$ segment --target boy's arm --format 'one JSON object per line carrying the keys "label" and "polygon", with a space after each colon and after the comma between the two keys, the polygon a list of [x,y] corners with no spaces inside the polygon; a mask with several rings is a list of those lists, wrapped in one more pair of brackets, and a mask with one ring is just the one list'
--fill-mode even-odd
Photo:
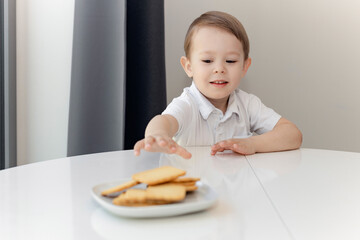
{"label": "boy's arm", "polygon": [[143,149],[147,151],[154,152],[175,153],[182,157],[187,159],[191,158],[191,154],[186,150],[175,142],[172,138],[178,130],[179,125],[175,117],[166,114],[164,115],[157,115],[149,122],[145,131],[145,138],[137,142],[134,146],[134,153],[136,156],[140,155],[140,150]]}
{"label": "boy's arm", "polygon": [[211,149],[211,153],[213,156],[217,152],[221,152],[225,150],[231,150],[239,153],[244,155],[248,155],[253,154],[257,152],[271,152],[289,150],[296,149],[300,147],[302,142],[302,134],[298,128],[293,123],[288,120],[284,118],[280,118],[280,119],[273,129],[270,131],[261,135],[253,136],[249,138],[243,139],[231,139],[219,142],[213,145]]}

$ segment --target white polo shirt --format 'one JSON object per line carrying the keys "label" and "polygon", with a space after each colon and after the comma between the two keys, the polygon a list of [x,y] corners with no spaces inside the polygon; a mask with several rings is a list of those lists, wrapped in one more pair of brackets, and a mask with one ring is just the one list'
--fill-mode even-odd
{"label": "white polo shirt", "polygon": [[272,130],[281,117],[272,109],[265,106],[257,96],[247,93],[237,88],[230,96],[226,113],[224,115],[221,110],[214,107],[198,90],[194,83],[189,87],[185,88],[182,94],[170,103],[162,114],[169,114],[175,117],[179,124],[178,132],[174,135],[174,140],[182,146],[207,146],[212,145],[222,140],[234,138],[246,138],[252,136],[253,133],[262,134]]}

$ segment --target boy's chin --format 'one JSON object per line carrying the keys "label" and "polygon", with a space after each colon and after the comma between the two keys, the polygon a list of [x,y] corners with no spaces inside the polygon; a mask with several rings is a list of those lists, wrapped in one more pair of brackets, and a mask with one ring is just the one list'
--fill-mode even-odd
{"label": "boy's chin", "polygon": [[217,101],[228,100],[228,99],[230,95],[230,94],[226,95],[217,95],[209,96],[205,96],[207,99]]}

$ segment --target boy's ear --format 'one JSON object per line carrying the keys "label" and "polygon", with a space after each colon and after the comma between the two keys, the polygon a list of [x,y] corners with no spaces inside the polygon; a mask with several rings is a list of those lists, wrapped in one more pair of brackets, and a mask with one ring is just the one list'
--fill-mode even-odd
{"label": "boy's ear", "polygon": [[252,61],[250,57],[244,61],[243,72],[244,70],[244,75],[245,75],[249,68],[251,64],[251,60]]}
{"label": "boy's ear", "polygon": [[180,60],[180,62],[184,70],[188,76],[189,78],[193,77],[192,69],[191,68],[191,64],[188,58],[184,56],[182,56]]}
{"label": "boy's ear", "polygon": [[249,68],[251,64],[251,58],[249,58],[245,60],[244,65],[244,69],[246,73]]}

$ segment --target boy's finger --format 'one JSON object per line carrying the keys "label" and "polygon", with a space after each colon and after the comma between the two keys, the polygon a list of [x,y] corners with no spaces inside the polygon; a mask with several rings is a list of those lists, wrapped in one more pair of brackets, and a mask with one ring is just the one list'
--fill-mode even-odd
{"label": "boy's finger", "polygon": [[220,149],[219,146],[217,146],[213,145],[211,148],[211,155],[215,155],[218,150]]}
{"label": "boy's finger", "polygon": [[230,148],[232,144],[227,141],[223,141],[219,143],[219,145],[221,148],[225,148],[229,149]]}
{"label": "boy's finger", "polygon": [[178,148],[178,146],[174,141],[170,140],[171,141],[167,142],[166,146],[164,146],[166,149],[168,153],[172,154],[177,152]]}
{"label": "boy's finger", "polygon": [[156,137],[156,142],[157,142],[159,146],[164,147],[167,145],[168,145],[168,141],[166,141],[163,137],[159,136],[160,137]]}
{"label": "boy's finger", "polygon": [[221,147],[220,144],[222,142],[218,142],[220,143],[217,143],[211,147],[211,155],[215,155],[217,152],[221,152],[224,151],[224,147]]}
{"label": "boy's finger", "polygon": [[220,143],[215,143],[217,144],[214,144],[211,148],[212,151],[216,151],[221,148],[219,144]]}
{"label": "boy's finger", "polygon": [[187,151],[187,150],[180,146],[177,146],[177,151],[176,153],[180,156],[186,159],[190,159],[192,157],[191,153]]}
{"label": "boy's finger", "polygon": [[222,152],[226,149],[224,148],[219,147],[219,148],[214,149],[214,151],[212,148],[211,153],[211,155],[214,155],[218,152]]}
{"label": "boy's finger", "polygon": [[224,152],[225,148],[222,148],[218,149],[217,153],[218,152]]}
{"label": "boy's finger", "polygon": [[176,153],[178,150],[177,146],[173,144],[171,144],[168,149],[169,149],[170,153]]}
{"label": "boy's finger", "polygon": [[145,142],[144,149],[149,150],[150,150],[152,145],[155,140],[152,136],[149,136],[145,138]]}
{"label": "boy's finger", "polygon": [[140,154],[140,150],[144,148],[145,145],[144,140],[144,139],[141,140],[136,142],[136,144],[134,146],[134,152],[135,156],[139,156]]}

